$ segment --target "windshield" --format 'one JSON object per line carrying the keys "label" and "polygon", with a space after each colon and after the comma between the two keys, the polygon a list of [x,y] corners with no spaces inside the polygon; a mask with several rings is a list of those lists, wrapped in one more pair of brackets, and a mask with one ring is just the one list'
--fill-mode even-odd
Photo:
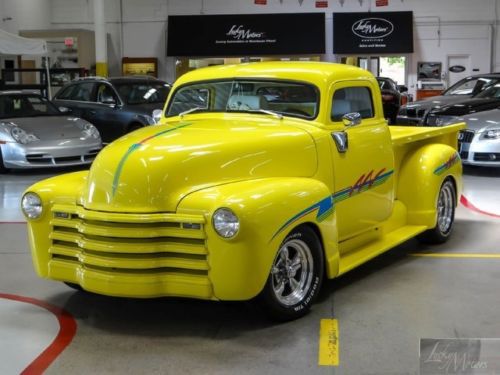
{"label": "windshield", "polygon": [[474,77],[468,77],[458,82],[445,91],[444,91],[443,95],[470,95],[474,96],[482,92],[485,88],[489,87],[493,84],[497,83],[500,80],[496,78]]}
{"label": "windshield", "polygon": [[19,118],[23,117],[46,116],[61,115],[61,112],[51,103],[47,99],[37,95],[15,94],[10,95],[0,95],[0,118]]}
{"label": "windshield", "polygon": [[125,103],[131,105],[136,104],[159,103],[164,104],[170,90],[170,85],[158,82],[129,82],[125,83],[116,83],[115,86],[120,96]]}
{"label": "windshield", "polygon": [[489,87],[474,97],[477,98],[500,98],[500,84],[496,84],[493,86]]}
{"label": "windshield", "polygon": [[261,110],[266,110],[285,115],[311,119],[317,115],[319,104],[319,92],[315,87],[309,84],[286,81],[252,80],[223,80],[189,84],[179,88],[170,100],[166,116],[176,116],[197,107],[196,112],[204,111],[211,112],[253,112]]}

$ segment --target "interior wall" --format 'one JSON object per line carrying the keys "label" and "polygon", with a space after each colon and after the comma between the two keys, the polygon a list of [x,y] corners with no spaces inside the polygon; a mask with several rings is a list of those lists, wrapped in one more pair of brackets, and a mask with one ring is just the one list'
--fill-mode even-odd
{"label": "interior wall", "polygon": [[[500,58],[497,53],[500,49],[497,33],[499,0],[480,0],[480,7],[478,1],[458,0],[423,1],[419,0],[389,0],[389,7],[375,7],[375,0],[344,0],[343,7],[340,0],[329,0],[327,8],[316,8],[314,0],[303,0],[301,6],[298,0],[268,0],[266,5],[257,5],[251,0],[105,0],[105,16],[107,23],[109,71],[113,76],[121,73],[120,57],[157,57],[159,62],[159,77],[172,81],[175,70],[175,59],[166,57],[165,34],[168,15],[203,14],[324,12],[326,16],[326,53],[321,59],[328,61],[334,61],[336,57],[332,54],[332,12],[405,11],[414,11],[414,29],[415,53],[409,57],[409,87],[416,84],[416,66],[418,61],[442,61],[444,68],[449,54],[471,53],[471,66],[481,72],[500,69]],[[35,29],[47,24],[54,28],[78,28],[93,29],[93,7],[92,0],[0,0],[0,13],[8,15],[13,13],[12,20],[0,22],[0,27],[8,31],[15,32],[20,29]]]}

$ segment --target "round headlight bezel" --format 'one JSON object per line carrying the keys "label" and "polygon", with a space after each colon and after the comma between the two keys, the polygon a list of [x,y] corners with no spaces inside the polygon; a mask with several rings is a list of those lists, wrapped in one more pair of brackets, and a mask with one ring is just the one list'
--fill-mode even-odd
{"label": "round headlight bezel", "polygon": [[238,234],[240,230],[240,222],[238,216],[230,209],[226,207],[222,207],[217,209],[212,216],[212,225],[216,233],[221,237],[225,239],[231,239],[235,238]]}
{"label": "round headlight bezel", "polygon": [[41,199],[38,194],[31,192],[27,192],[29,193],[24,194],[21,200],[21,208],[23,213],[28,220],[36,220],[40,218],[43,214],[43,203]]}

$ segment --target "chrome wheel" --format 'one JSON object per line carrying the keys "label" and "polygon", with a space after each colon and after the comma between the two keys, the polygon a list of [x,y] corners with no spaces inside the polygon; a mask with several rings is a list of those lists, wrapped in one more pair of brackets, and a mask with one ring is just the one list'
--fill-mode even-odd
{"label": "chrome wheel", "polygon": [[272,268],[271,275],[272,288],[276,298],[280,303],[286,306],[291,306],[296,304],[302,302],[310,291],[314,272],[314,262],[311,250],[305,242],[299,239],[290,239],[283,244],[280,248]]}
{"label": "chrome wheel", "polygon": [[451,229],[453,222],[454,218],[455,196],[455,190],[453,185],[450,181],[446,181],[443,185],[440,191],[438,200],[437,211],[437,223],[439,231],[444,234],[448,233]]}

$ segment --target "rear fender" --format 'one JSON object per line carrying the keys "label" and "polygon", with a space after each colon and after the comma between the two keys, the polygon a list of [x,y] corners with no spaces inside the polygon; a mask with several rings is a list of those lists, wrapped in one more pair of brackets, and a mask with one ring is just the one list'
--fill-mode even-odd
{"label": "rear fender", "polygon": [[444,144],[429,144],[421,147],[414,151],[403,160],[398,180],[397,197],[407,208],[408,216],[408,224],[413,225],[424,225],[430,228],[434,228],[437,220],[437,213],[436,209],[438,196],[440,188],[446,178],[451,177],[454,181],[457,192],[457,201],[461,194],[462,186],[462,166],[460,157],[456,150],[452,147]]}

